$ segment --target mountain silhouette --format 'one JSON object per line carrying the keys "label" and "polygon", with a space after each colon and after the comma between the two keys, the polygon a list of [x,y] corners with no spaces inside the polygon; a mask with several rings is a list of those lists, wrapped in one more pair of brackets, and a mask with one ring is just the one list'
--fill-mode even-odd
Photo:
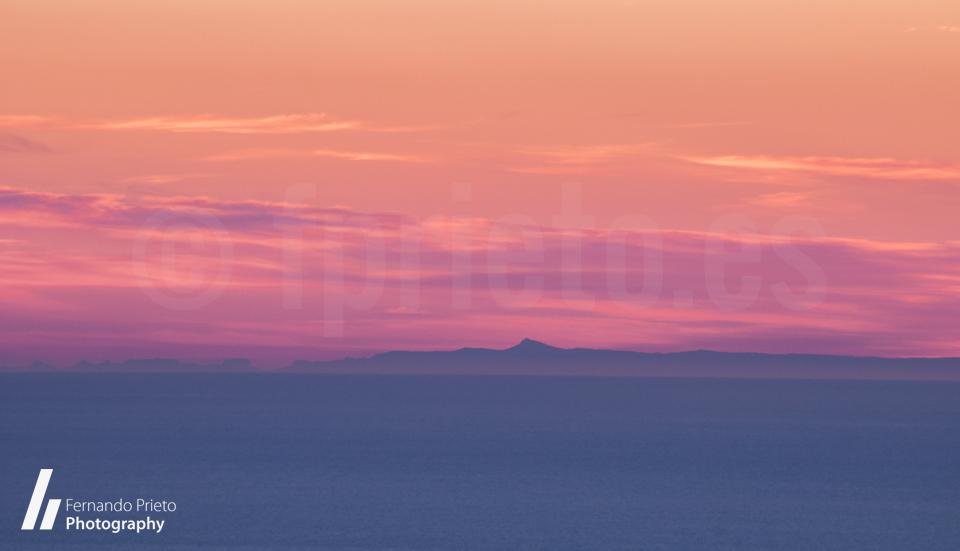
{"label": "mountain silhouette", "polygon": [[960,381],[960,358],[884,358],[805,354],[728,353],[702,350],[676,353],[650,353],[582,348],[566,349],[554,347],[531,339],[525,339],[517,345],[503,350],[479,348],[463,348],[451,351],[413,352],[387,352],[366,358],[311,362],[300,360],[279,371],[286,372],[416,374],[528,375],[577,375],[620,376],[788,378],[928,380]]}
{"label": "mountain silhouette", "polygon": [[551,346],[544,343],[527,338],[524,338],[521,342],[513,347],[506,349],[506,351],[511,351],[517,353],[542,354],[548,354],[557,351],[562,351],[563,349]]}
{"label": "mountain silhouette", "polygon": [[55,366],[41,362],[42,361],[37,360],[30,365],[23,369],[23,371],[30,372],[39,372],[54,371],[57,369]]}
{"label": "mountain silhouette", "polygon": [[[804,354],[776,354],[721,352],[702,350],[673,353],[651,353],[583,348],[563,349],[527,338],[507,349],[465,348],[449,351],[395,351],[376,354],[370,357],[323,361],[299,360],[275,372],[281,373],[521,375],[684,377],[846,379],[960,381],[960,358],[889,358]],[[134,372],[157,373],[193,372],[258,372],[247,359],[230,359],[217,364],[182,363],[178,360],[156,358],[112,363],[108,361],[97,364],[84,361],[62,370],[38,361],[28,367],[19,369],[2,368],[3,371],[34,372]]]}

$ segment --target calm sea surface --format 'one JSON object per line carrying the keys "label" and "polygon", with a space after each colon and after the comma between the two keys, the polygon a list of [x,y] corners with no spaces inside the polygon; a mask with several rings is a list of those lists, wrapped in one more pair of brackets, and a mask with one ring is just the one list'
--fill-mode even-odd
{"label": "calm sea surface", "polygon": [[[352,376],[273,374],[68,374],[0,374],[0,550],[145,549],[498,550],[960,550],[960,385],[952,383],[692,379],[430,376]],[[137,503],[137,499],[176,502],[174,513],[59,513],[53,531],[20,530],[40,468],[54,469],[46,498]],[[165,523],[161,533],[65,530],[67,517],[143,520],[148,515]]]}

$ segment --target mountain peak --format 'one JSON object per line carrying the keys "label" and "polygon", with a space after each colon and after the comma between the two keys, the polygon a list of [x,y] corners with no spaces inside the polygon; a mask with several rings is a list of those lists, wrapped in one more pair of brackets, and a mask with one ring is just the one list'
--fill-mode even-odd
{"label": "mountain peak", "polygon": [[556,351],[562,349],[548,345],[544,343],[527,338],[524,338],[521,342],[513,347],[506,349],[510,351],[531,352],[539,352]]}

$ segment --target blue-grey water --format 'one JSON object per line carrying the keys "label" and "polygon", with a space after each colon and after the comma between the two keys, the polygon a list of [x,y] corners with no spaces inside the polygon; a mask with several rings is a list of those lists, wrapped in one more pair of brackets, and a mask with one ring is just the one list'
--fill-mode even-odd
{"label": "blue-grey water", "polygon": [[[960,384],[921,382],[624,378],[438,376],[354,376],[271,374],[0,374],[0,549],[146,549],[501,550],[960,550]],[[161,533],[65,530],[66,518],[143,519],[148,513],[59,513],[53,530],[22,531],[21,526],[40,468],[54,469],[46,498],[105,501],[148,499],[176,502],[177,511],[149,515],[166,521]]]}

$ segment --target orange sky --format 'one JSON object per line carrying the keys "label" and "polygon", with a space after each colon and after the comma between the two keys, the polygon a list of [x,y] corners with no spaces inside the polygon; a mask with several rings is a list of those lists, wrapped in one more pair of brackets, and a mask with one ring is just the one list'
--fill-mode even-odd
{"label": "orange sky", "polygon": [[[0,186],[28,193],[111,196],[125,205],[147,206],[164,197],[206,197],[215,202],[282,202],[288,186],[300,182],[316,183],[315,208],[342,206],[356,212],[472,216],[479,220],[519,213],[546,227],[561,210],[561,184],[582,183],[582,208],[603,229],[621,215],[644,214],[666,231],[707,232],[716,217],[732,213],[750,218],[764,235],[785,215],[800,214],[818,219],[829,238],[952,248],[960,239],[960,108],[960,3],[943,1],[850,2],[804,1],[414,2],[0,2]],[[31,234],[7,213],[3,230],[50,256],[58,238]],[[451,184],[470,182],[470,200],[451,201]]]}

